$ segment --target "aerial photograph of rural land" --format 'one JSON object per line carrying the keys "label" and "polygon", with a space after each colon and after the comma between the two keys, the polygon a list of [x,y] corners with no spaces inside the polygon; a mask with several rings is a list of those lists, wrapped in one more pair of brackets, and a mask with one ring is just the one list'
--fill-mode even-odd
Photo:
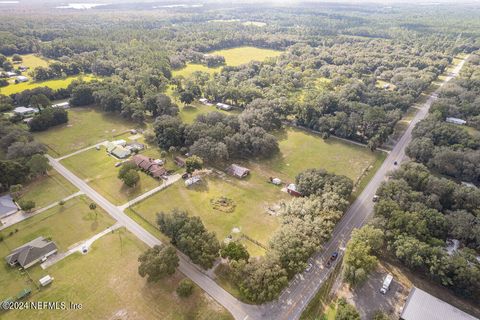
{"label": "aerial photograph of rural land", "polygon": [[0,320],[476,320],[480,320],[480,0],[73,0],[0,0]]}

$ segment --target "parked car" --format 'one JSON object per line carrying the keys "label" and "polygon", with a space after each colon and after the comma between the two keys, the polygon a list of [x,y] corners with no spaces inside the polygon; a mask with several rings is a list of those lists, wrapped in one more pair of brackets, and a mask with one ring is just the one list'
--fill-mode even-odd
{"label": "parked car", "polygon": [[310,272],[312,269],[313,268],[313,264],[309,262],[307,265],[306,269],[305,270],[306,272]]}
{"label": "parked car", "polygon": [[373,202],[377,202],[379,198],[379,196],[378,195],[374,195],[372,199]]}

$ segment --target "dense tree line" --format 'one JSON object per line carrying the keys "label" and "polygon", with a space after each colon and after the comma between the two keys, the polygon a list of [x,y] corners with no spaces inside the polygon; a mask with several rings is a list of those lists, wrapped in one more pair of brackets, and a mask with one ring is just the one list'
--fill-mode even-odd
{"label": "dense tree line", "polygon": [[[480,251],[480,189],[460,185],[450,180],[432,175],[425,166],[412,162],[404,165],[393,173],[391,179],[382,185],[378,191],[380,200],[375,207],[375,226],[384,231],[387,251],[407,266],[419,272],[423,272],[433,280],[453,290],[459,294],[471,297],[478,297],[480,293],[480,263],[476,258]],[[460,246],[456,251],[446,252],[446,239],[455,239],[460,241]]]}
{"label": "dense tree line", "polygon": [[480,130],[480,109],[478,106],[480,102],[480,57],[478,53],[471,55],[462,70],[460,76],[454,79],[445,85],[440,92],[438,98],[433,104],[430,110],[431,113],[440,114],[441,118],[452,117],[460,118],[466,120],[468,125],[476,128]]}
{"label": "dense tree line", "polygon": [[213,112],[198,116],[194,123],[190,125],[183,124],[179,118],[166,115],[158,117],[154,125],[155,133],[159,147],[166,150],[172,147],[180,149],[184,147],[189,148],[191,153],[198,156],[204,160],[211,163],[221,163],[229,159],[264,157],[270,156],[278,151],[278,144],[275,137],[262,128],[257,126],[255,121],[241,117],[227,115],[217,112]]}
{"label": "dense tree line", "polygon": [[188,256],[194,263],[198,264],[207,270],[212,267],[215,260],[219,255],[220,246],[215,234],[207,231],[199,217],[189,217],[187,213],[175,210],[170,213],[166,213],[162,212],[157,215],[157,223],[161,231],[171,238],[171,243]]}
{"label": "dense tree line", "polygon": [[53,126],[66,123],[68,122],[68,115],[67,111],[61,108],[56,108],[48,107],[43,109],[28,122],[28,125],[31,131],[43,131]]}
{"label": "dense tree line", "polygon": [[0,123],[0,192],[8,191],[13,186],[22,184],[46,172],[49,168],[48,161],[43,155],[46,151],[45,146],[34,140],[30,132],[27,131],[24,126],[15,124],[1,118]]}
{"label": "dense tree line", "polygon": [[419,162],[426,164],[429,168],[446,175],[476,184],[480,183],[480,168],[478,164],[480,161],[480,138],[471,136],[463,127],[450,124],[445,122],[434,114],[417,124],[412,133],[413,140],[406,150],[408,156]]}
{"label": "dense tree line", "polygon": [[[288,280],[296,274],[304,271],[307,266],[308,260],[313,253],[321,249],[322,245],[328,241],[334,228],[348,205],[348,198],[350,194],[339,194],[334,190],[341,190],[341,187],[335,187],[336,183],[342,184],[341,180],[336,179],[331,175],[327,175],[331,178],[332,188],[328,189],[318,185],[318,181],[304,182],[305,186],[314,191],[309,196],[296,198],[282,204],[280,215],[282,222],[280,227],[271,238],[266,256],[259,259],[231,259],[228,266],[231,280],[235,283],[244,298],[253,302],[260,303],[275,299],[288,284]],[[298,175],[303,176],[316,170],[309,170]],[[313,189],[318,186],[318,190]]]}

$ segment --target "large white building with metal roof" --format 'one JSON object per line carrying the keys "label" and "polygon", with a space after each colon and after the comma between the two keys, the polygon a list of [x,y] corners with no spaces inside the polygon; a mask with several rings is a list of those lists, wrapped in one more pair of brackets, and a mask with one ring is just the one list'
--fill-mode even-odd
{"label": "large white building with metal roof", "polygon": [[405,320],[480,320],[472,316],[449,304],[441,300],[418,288],[414,287],[411,291],[406,301],[405,305],[401,314],[400,319]]}

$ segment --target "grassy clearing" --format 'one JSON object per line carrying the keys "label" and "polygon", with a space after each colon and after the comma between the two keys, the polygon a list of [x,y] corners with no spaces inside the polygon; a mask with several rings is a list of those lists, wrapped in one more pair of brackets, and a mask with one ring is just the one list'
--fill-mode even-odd
{"label": "grassy clearing", "polygon": [[37,208],[41,208],[64,198],[78,191],[78,189],[71,184],[56,171],[52,169],[44,176],[38,177],[23,188],[21,200],[31,200],[35,202]]}
{"label": "grassy clearing", "polygon": [[[83,196],[79,196],[68,201],[62,206],[57,206],[40,214],[34,216],[0,232],[4,239],[0,244],[0,255],[2,259],[10,253],[10,251],[39,236],[50,237],[54,240],[58,247],[60,252],[66,251],[72,245],[78,242],[86,239],[114,224],[114,222],[102,209],[98,208],[93,211],[89,209],[90,199]],[[10,268],[3,260],[0,269],[0,287],[2,288],[0,299],[16,294],[23,288],[27,286],[33,289],[33,285],[25,281],[25,276],[20,274],[16,268]],[[28,269],[29,272],[37,272],[41,270],[40,266],[36,265]]]}
{"label": "grassy clearing", "polygon": [[39,87],[48,87],[54,90],[63,88],[67,88],[74,80],[82,80],[88,82],[96,78],[89,75],[81,75],[79,76],[74,76],[68,77],[61,79],[56,79],[38,82],[34,82],[30,81],[16,84],[12,83],[6,87],[0,88],[0,94],[7,95],[15,94],[23,91],[29,89],[33,89]]}
{"label": "grassy clearing", "polygon": [[480,138],[480,131],[472,127],[464,126],[466,127],[464,127],[467,132],[472,136],[478,138]]}
{"label": "grassy clearing", "polygon": [[250,26],[263,27],[267,25],[268,24],[264,22],[252,21],[248,21],[241,23],[246,26]]}
{"label": "grassy clearing", "polygon": [[355,182],[363,175],[365,170],[371,166],[375,166],[384,160],[380,152],[372,152],[367,148],[340,140],[333,138],[325,140],[318,135],[294,128],[288,128],[281,131],[276,134],[279,141],[280,153],[270,159],[258,162],[263,172],[273,177],[277,176],[285,181],[293,181],[298,173],[309,168],[322,168],[332,173],[344,175],[350,178]]}
{"label": "grassy clearing", "polygon": [[35,139],[47,145],[49,154],[55,157],[68,154],[102,141],[112,139],[117,135],[135,126],[134,124],[126,120],[115,114],[102,112],[92,108],[73,108],[68,110],[69,120],[67,124],[54,127],[42,132],[34,133]]}
{"label": "grassy clearing", "polygon": [[[177,183],[134,206],[132,209],[153,225],[155,226],[156,213],[163,211],[168,212],[173,209],[177,208],[188,211],[191,215],[199,216],[209,230],[216,233],[220,241],[230,234],[236,237],[241,236],[232,232],[232,228],[239,228],[242,233],[267,246],[270,237],[279,224],[278,218],[267,213],[267,208],[288,197],[285,193],[281,192],[279,188],[267,183],[264,177],[252,171],[251,176],[241,181],[231,177],[209,177],[201,184],[187,189],[181,181]],[[228,213],[213,209],[211,201],[223,196],[233,200],[235,204],[235,211]],[[252,255],[263,255],[265,250],[249,241],[244,241]]]}
{"label": "grassy clearing", "polygon": [[208,106],[198,102],[194,102],[189,106],[184,106],[180,108],[180,114],[179,112],[180,117],[184,123],[189,123],[187,124],[193,123],[197,116],[211,112],[215,111],[231,115],[235,114],[239,114],[240,112],[239,110],[235,110],[227,111],[217,109],[215,106]]}
{"label": "grassy clearing", "polygon": [[[46,67],[50,64],[51,60],[48,59],[43,57],[40,57],[34,54],[26,54],[20,56],[24,59],[23,60],[20,64],[14,64],[14,67],[21,66],[19,65],[25,66],[30,69],[25,72],[27,73],[32,71],[37,67]],[[12,61],[10,56],[9,60]]]}
{"label": "grassy clearing", "polygon": [[[201,217],[208,229],[216,233],[221,242],[228,235],[239,237],[241,235],[232,233],[232,228],[240,228],[241,232],[266,246],[271,236],[279,224],[279,219],[267,213],[269,208],[276,209],[276,205],[282,200],[291,197],[280,191],[280,188],[268,183],[270,177],[279,177],[285,182],[293,181],[298,173],[309,168],[323,168],[330,172],[346,175],[359,183],[356,189],[359,193],[384,160],[385,155],[380,152],[372,152],[366,148],[334,139],[324,140],[318,136],[298,129],[289,128],[277,133],[281,152],[272,158],[265,160],[237,161],[241,164],[251,169],[251,174],[247,179],[239,180],[228,176],[224,177],[212,176],[207,178],[203,185],[187,188],[180,182],[135,205],[132,210],[156,228],[156,213],[161,211],[168,212],[175,208],[186,210],[191,214]],[[213,209],[210,201],[221,196],[226,197],[233,200],[236,205],[234,212],[226,213]],[[266,252],[262,247],[243,237],[242,241],[247,247],[252,256],[262,255]]]}
{"label": "grassy clearing", "polygon": [[137,258],[147,247],[124,229],[119,229],[113,233],[106,235],[94,243],[87,255],[75,254],[68,257],[46,270],[36,269],[31,273],[31,277],[36,281],[47,273],[56,279],[50,286],[35,291],[31,299],[42,301],[60,301],[82,303],[82,310],[63,310],[9,311],[4,315],[5,319],[46,319],[51,318],[74,319],[206,319],[232,319],[230,315],[221,307],[204,294],[197,286],[194,290],[194,294],[188,298],[179,298],[175,292],[178,283],[184,276],[179,273],[157,283],[150,284],[138,275],[137,269],[138,265]]}
{"label": "grassy clearing", "polygon": [[106,154],[105,148],[102,147],[100,150],[90,149],[71,157],[62,160],[63,164],[79,177],[84,180],[92,187],[104,196],[108,200],[117,205],[121,205],[154,188],[160,185],[162,182],[155,179],[142,172],[139,171],[140,181],[135,187],[131,188],[125,186],[121,180],[117,178],[119,168],[114,167],[116,162],[120,161]]}
{"label": "grassy clearing", "polygon": [[[209,52],[209,54],[220,55],[224,57],[227,66],[237,66],[248,63],[251,61],[263,61],[268,58],[275,57],[283,53],[280,51],[246,46],[247,47],[242,47],[220,50]],[[186,67],[178,70],[173,71],[173,76],[178,76],[189,77],[193,72],[198,71],[208,72],[206,73],[212,74],[220,71],[221,67],[211,68],[198,64],[188,63]]]}

